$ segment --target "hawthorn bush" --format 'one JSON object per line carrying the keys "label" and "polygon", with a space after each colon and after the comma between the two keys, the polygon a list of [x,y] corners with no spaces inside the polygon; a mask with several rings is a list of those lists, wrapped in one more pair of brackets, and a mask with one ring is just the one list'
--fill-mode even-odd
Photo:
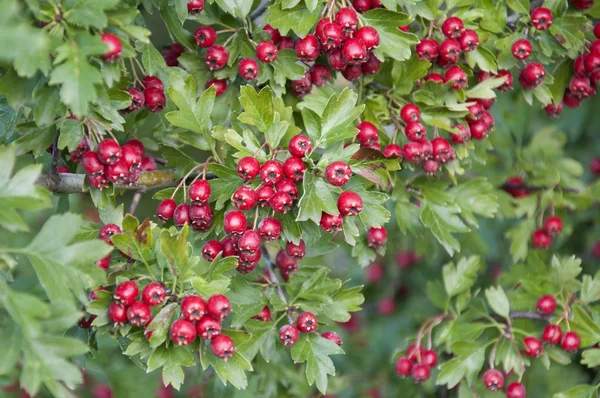
{"label": "hawthorn bush", "polygon": [[600,4],[592,0],[424,1],[396,0],[174,0],[4,1],[0,5],[0,228],[0,376],[3,396],[327,397],[597,397],[600,384],[600,273],[595,272],[600,259],[600,179],[599,101],[595,98],[600,72]]}

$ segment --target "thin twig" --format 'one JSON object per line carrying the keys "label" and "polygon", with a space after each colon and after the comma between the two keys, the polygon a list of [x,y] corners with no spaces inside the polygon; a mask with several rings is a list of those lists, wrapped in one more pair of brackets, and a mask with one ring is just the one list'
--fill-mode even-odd
{"label": "thin twig", "polygon": [[[276,285],[275,286],[277,293],[280,298],[287,306],[288,302],[280,283],[274,270],[275,265],[267,250],[263,244],[262,248],[262,254],[265,261],[267,265],[267,270],[272,283]],[[293,323],[293,319],[289,311],[287,311],[287,316],[290,323]]]}
{"label": "thin twig", "polygon": [[133,196],[128,212],[128,214],[134,215],[136,209],[139,204],[141,199],[143,195],[143,191],[136,191]]}
{"label": "thin twig", "polygon": [[59,160],[61,155],[61,151],[58,147],[58,141],[60,134],[60,129],[57,129],[56,135],[53,143],[52,150],[52,160],[51,164],[50,173],[52,176],[59,177],[58,174]]}

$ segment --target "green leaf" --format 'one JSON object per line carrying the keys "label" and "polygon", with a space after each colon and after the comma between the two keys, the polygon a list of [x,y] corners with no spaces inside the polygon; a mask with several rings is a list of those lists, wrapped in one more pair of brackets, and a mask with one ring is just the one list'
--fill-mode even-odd
{"label": "green leaf", "polygon": [[551,278],[560,286],[567,289],[572,289],[574,284],[577,288],[579,283],[576,279],[578,275],[582,272],[581,263],[581,259],[572,256],[568,258],[559,259],[557,256],[553,256],[551,263]]}
{"label": "green leaf", "polygon": [[266,302],[261,292],[261,288],[243,279],[238,278],[234,278],[228,297],[232,305],[232,311],[233,316],[232,323],[232,328],[238,328],[245,324],[248,320],[260,312],[264,307]]}
{"label": "green leaf", "polygon": [[402,61],[411,57],[411,47],[419,41],[417,36],[411,33],[403,32],[398,29],[399,26],[406,25],[410,23],[412,19],[410,15],[380,8],[376,8],[359,15],[365,25],[371,26],[377,30],[380,38],[380,46],[375,51],[375,55],[384,54],[398,61]]}
{"label": "green leaf", "polygon": [[223,360],[218,358],[212,353],[208,347],[210,345],[203,345],[199,352],[200,358],[202,365],[205,370],[211,365],[222,382],[226,386],[228,382],[237,389],[244,389],[247,387],[248,383],[245,371],[252,371],[252,367],[249,361],[238,351],[234,352],[233,356],[227,360]]}
{"label": "green leaf", "polygon": [[496,58],[492,52],[486,48],[480,45],[478,48],[472,51],[464,53],[468,65],[472,68],[474,68],[476,64],[482,71],[490,72],[495,74],[498,70]]}
{"label": "green leaf", "polygon": [[560,36],[561,40],[557,40],[562,46],[568,50],[569,57],[573,59],[577,57],[584,44],[585,36],[583,31],[581,28],[588,20],[582,15],[573,15],[566,15],[562,17],[554,19],[552,25],[550,26],[549,31],[555,38]]}
{"label": "green leaf", "polygon": [[455,196],[456,204],[460,207],[462,215],[470,225],[477,227],[478,223],[475,215],[479,215],[490,218],[493,218],[499,209],[498,196],[494,193],[495,187],[484,178],[482,177],[462,182],[455,186],[448,191]]}
{"label": "green leaf", "polygon": [[268,86],[263,88],[258,94],[251,85],[241,86],[239,99],[244,111],[237,117],[241,122],[247,124],[257,127],[259,132],[266,133],[272,125],[274,117],[274,110],[272,98],[272,91]]}
{"label": "green leaf", "polygon": [[563,392],[554,394],[552,398],[592,398],[595,394],[598,388],[597,386],[585,385],[580,385]]}
{"label": "green leaf", "polygon": [[531,219],[527,219],[508,231],[505,236],[511,240],[510,249],[514,263],[527,257],[531,236],[535,229],[535,220]]}
{"label": "green leaf", "polygon": [[498,78],[493,78],[487,79],[481,82],[472,88],[466,91],[465,95],[469,98],[476,98],[489,99],[497,97],[495,93],[492,89],[498,87],[503,84],[507,77],[500,77]]}
{"label": "green leaf", "polygon": [[266,362],[270,362],[274,358],[275,352],[275,342],[277,338],[278,331],[274,322],[265,322],[254,320],[249,320],[244,326],[252,336],[248,341],[237,347],[238,352],[250,361],[254,359],[259,351]]}
{"label": "green leaf", "polygon": [[253,3],[252,1],[242,0],[214,0],[219,6],[222,10],[236,17],[236,18],[245,19],[248,15],[252,7]]}
{"label": "green leaf", "polygon": [[570,81],[574,74],[573,67],[573,61],[569,59],[565,59],[565,60],[557,65],[553,72],[554,82],[550,89],[552,97],[552,101],[555,105],[561,103],[564,95],[565,89],[569,86]]}
{"label": "green leaf", "polygon": [[322,337],[317,333],[311,333],[301,337],[296,344],[292,346],[291,355],[295,363],[302,363],[306,362],[306,375],[309,385],[315,384],[321,393],[325,395],[328,384],[327,375],[335,376],[335,368],[333,363],[329,356],[336,354],[343,354],[343,350],[333,342]]}
{"label": "green leaf", "polygon": [[421,204],[422,209],[420,218],[424,226],[428,228],[451,256],[460,251],[460,244],[452,234],[456,232],[469,232],[470,230],[457,215],[460,211],[453,206],[441,206],[424,200]]}
{"label": "green leaf", "polygon": [[66,20],[70,23],[86,27],[93,27],[99,29],[103,29],[107,24],[107,17],[104,11],[114,7],[120,2],[117,0],[65,0],[63,4],[64,8],[63,15]]}
{"label": "green leaf", "polygon": [[304,76],[305,70],[303,66],[297,63],[297,57],[295,51],[291,49],[278,50],[278,55],[276,60],[272,64],[274,71],[273,77],[276,84],[283,86],[285,86],[287,80],[295,80]]}
{"label": "green leaf", "polygon": [[266,22],[280,31],[282,35],[287,35],[290,30],[293,30],[299,37],[304,37],[308,34],[318,21],[322,7],[320,6],[311,11],[303,5],[298,5],[289,9],[284,9],[282,0],[280,0],[268,8],[269,13],[266,18]]}
{"label": "green leaf", "polygon": [[425,60],[421,61],[418,56],[415,54],[404,62],[400,61],[395,61],[393,64],[391,75],[392,76],[394,89],[401,95],[410,93],[416,81],[426,76],[428,71],[431,66],[430,62]]}
{"label": "green leaf", "polygon": [[465,377],[469,386],[476,380],[478,374],[483,366],[485,358],[485,352],[486,346],[480,343],[470,342],[459,342],[452,345],[450,349],[455,355],[454,358],[440,366],[440,372],[436,384],[441,385],[447,384],[448,388],[452,388],[458,384]]}
{"label": "green leaf", "polygon": [[596,301],[600,300],[600,275],[598,272],[593,278],[589,275],[583,275],[582,280],[582,285],[580,295],[580,299],[585,303],[589,304]]}
{"label": "green leaf", "polygon": [[304,221],[311,220],[318,225],[323,211],[332,215],[339,214],[336,201],[332,195],[330,187],[326,184],[322,178],[315,178],[311,172],[305,175],[303,182],[303,193],[298,204],[299,209],[296,221]]}
{"label": "green leaf", "polygon": [[528,0],[508,0],[507,3],[508,7],[509,7],[516,12],[523,15],[528,15],[530,11],[530,1]]}
{"label": "green leaf", "polygon": [[570,327],[579,334],[581,341],[581,346],[584,347],[592,346],[600,342],[600,325],[590,317],[586,311],[579,305],[573,305],[573,318],[570,322]]}
{"label": "green leaf", "polygon": [[487,301],[489,305],[495,313],[507,319],[509,318],[510,305],[506,294],[501,286],[491,287],[485,290],[485,296]]}
{"label": "green leaf", "polygon": [[443,266],[442,271],[444,287],[449,297],[452,297],[470,289],[476,281],[478,272],[481,267],[481,260],[479,256],[462,257],[457,264],[450,262]]}
{"label": "green leaf", "polygon": [[141,57],[142,61],[145,71],[148,75],[155,75],[161,71],[166,70],[166,63],[163,57],[160,53],[151,43],[136,42],[136,50],[142,54]]}
{"label": "green leaf", "polygon": [[361,310],[360,306],[365,300],[364,296],[360,293],[363,287],[361,286],[347,287],[347,283],[344,283],[338,291],[332,298],[332,303],[326,304],[323,308],[324,314],[332,320],[336,322],[347,322],[351,317],[350,312],[355,312]]}
{"label": "green leaf", "polygon": [[584,351],[583,350],[581,363],[588,366],[588,368],[594,368],[600,366],[600,350],[596,348],[592,348]]}

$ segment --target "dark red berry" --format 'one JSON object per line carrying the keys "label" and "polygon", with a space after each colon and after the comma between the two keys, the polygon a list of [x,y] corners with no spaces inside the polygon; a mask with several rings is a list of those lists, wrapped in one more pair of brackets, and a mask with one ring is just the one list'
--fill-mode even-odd
{"label": "dark red berry", "polygon": [[491,391],[496,391],[502,389],[504,385],[504,375],[499,371],[495,369],[489,369],[484,373],[483,378],[483,382],[487,389]]}
{"label": "dark red berry", "polygon": [[371,0],[353,0],[352,4],[355,10],[361,13],[363,13],[371,9],[372,8],[372,4]]}
{"label": "dark red berry", "polygon": [[562,336],[562,332],[561,328],[557,325],[552,324],[546,326],[542,334],[542,340],[546,342],[554,345],[558,344],[561,340]]}
{"label": "dark red berry", "polygon": [[156,214],[162,220],[166,221],[172,218],[177,205],[174,200],[169,198],[164,200],[159,203]]}
{"label": "dark red berry", "polygon": [[552,237],[543,229],[538,229],[533,233],[532,238],[532,243],[535,248],[540,249],[547,249],[552,243]]}
{"label": "dark red berry", "polygon": [[139,89],[134,87],[131,87],[125,90],[129,93],[131,97],[131,101],[130,105],[126,108],[119,111],[119,112],[124,113],[128,113],[136,111],[142,107],[144,103],[144,96],[143,92]]}
{"label": "dark red berry", "polygon": [[120,145],[115,141],[111,139],[105,139],[100,142],[96,151],[98,158],[103,164],[108,165],[112,165],[117,163],[121,159],[122,153]]}
{"label": "dark red berry", "polygon": [[578,334],[573,331],[569,331],[564,334],[561,344],[562,349],[567,352],[573,352],[577,351],[580,347],[580,338]]}
{"label": "dark red berry", "polygon": [[318,324],[316,316],[310,312],[304,312],[299,315],[297,319],[296,326],[299,331],[304,333],[308,333],[313,331],[317,328]]}
{"label": "dark red berry", "polygon": [[337,71],[342,71],[348,66],[348,62],[340,48],[336,48],[328,53],[328,62],[331,68]]}
{"label": "dark red berry", "polygon": [[258,314],[251,318],[254,319],[259,320],[263,322],[269,322],[271,319],[271,312],[268,306],[265,306]]}
{"label": "dark red berry", "polygon": [[291,85],[292,91],[295,96],[299,98],[303,97],[312,91],[312,85],[310,73],[309,71],[306,71],[303,77],[299,79],[291,81]]}
{"label": "dark red berry", "polygon": [[551,216],[546,219],[544,223],[544,228],[547,233],[551,236],[555,236],[561,233],[563,228],[563,224],[561,218],[557,216]]}
{"label": "dark red berry", "polygon": [[217,240],[211,240],[206,242],[202,248],[202,255],[205,260],[210,262],[214,261],[218,254],[223,251],[222,243]]}
{"label": "dark red berry", "polygon": [[369,52],[367,58],[366,62],[364,62],[361,66],[361,70],[363,75],[372,75],[377,73],[380,69],[381,65],[381,61],[371,52]]}
{"label": "dark red berry", "polygon": [[248,210],[253,209],[257,202],[257,194],[250,186],[242,185],[235,191],[231,198],[232,202],[238,209],[243,210]]}
{"label": "dark red berry", "polygon": [[323,230],[327,232],[334,233],[340,231],[342,227],[343,221],[343,217],[341,214],[335,215],[331,215],[327,213],[323,212],[320,221],[320,225]]}
{"label": "dark red berry", "polygon": [[362,74],[362,67],[359,65],[348,65],[342,72],[342,74],[346,80],[350,81],[354,81],[358,79],[359,79]]}
{"label": "dark red berry", "polygon": [[405,134],[408,139],[412,141],[419,141],[426,137],[426,132],[425,128],[423,124],[419,122],[407,122],[405,129]]}
{"label": "dark red berry", "polygon": [[209,339],[217,335],[221,332],[222,328],[221,322],[207,315],[203,315],[196,323],[195,327],[197,335],[205,339]]}
{"label": "dark red berry", "polygon": [[454,126],[454,128],[459,130],[459,132],[457,133],[450,133],[450,137],[453,143],[462,144],[468,142],[471,137],[471,134],[469,128],[461,124],[459,124]]}
{"label": "dark red berry", "polygon": [[246,219],[245,214],[238,210],[233,210],[226,213],[224,217],[224,229],[227,234],[242,234],[246,229]]}
{"label": "dark red berry", "polygon": [[367,50],[368,51],[373,49],[379,46],[380,39],[376,29],[370,26],[364,26],[357,30],[355,37],[363,42]]}
{"label": "dark red berry", "polygon": [[209,230],[214,220],[214,215],[211,208],[208,204],[193,204],[189,209],[189,215],[193,229],[197,231],[203,232]]}
{"label": "dark red berry", "polygon": [[358,214],[362,211],[363,206],[361,197],[357,193],[350,191],[342,192],[338,198],[337,205],[338,209],[342,215],[350,216],[354,216]]}
{"label": "dark red berry", "polygon": [[109,305],[108,312],[109,319],[114,326],[116,327],[124,325],[127,321],[127,311],[125,307],[118,303],[114,302]]}
{"label": "dark red berry", "polygon": [[240,237],[238,244],[238,249],[241,254],[249,255],[255,253],[260,250],[260,236],[258,232],[254,230],[250,229],[244,232]]}
{"label": "dark red berry", "polygon": [[581,103],[581,99],[573,93],[568,89],[566,89],[563,98],[562,102],[566,105],[571,108],[577,108]]}
{"label": "dark red berry", "polygon": [[311,62],[315,60],[319,54],[320,49],[319,42],[316,36],[309,33],[306,37],[298,39],[295,44],[295,48],[298,59],[304,62]]}
{"label": "dark red berry", "polygon": [[94,176],[88,175],[87,178],[88,182],[91,187],[101,190],[108,187],[109,186],[109,182],[107,178],[103,174],[101,175]]}
{"label": "dark red berry", "polygon": [[217,35],[215,30],[210,26],[201,26],[195,31],[194,35],[194,39],[197,45],[202,48],[208,48],[214,45],[216,41]]}
{"label": "dark red berry", "polygon": [[431,141],[433,148],[433,158],[441,163],[445,163],[454,159],[455,155],[455,151],[446,139],[439,137],[435,138]]}
{"label": "dark red berry", "polygon": [[199,296],[195,295],[191,295],[184,298],[181,303],[181,309],[182,317],[187,320],[192,321],[198,321],[203,315],[207,313],[207,306],[204,300]]}
{"label": "dark red berry", "polygon": [[385,245],[387,241],[387,230],[383,227],[372,227],[368,230],[367,237],[368,246],[375,249],[381,247]]}
{"label": "dark red berry", "polygon": [[283,179],[278,183],[277,183],[275,188],[276,192],[280,192],[288,194],[292,200],[296,200],[298,197],[298,192],[299,194],[298,188],[295,183],[291,180],[286,178],[287,179]]}
{"label": "dark red berry", "polygon": [[166,295],[166,291],[163,285],[157,282],[151,282],[145,286],[142,292],[142,299],[145,304],[149,306],[154,306],[162,304],[165,299]]}
{"label": "dark red berry", "polygon": [[309,138],[303,135],[296,135],[290,139],[288,147],[289,152],[293,156],[302,158],[303,157],[312,150],[312,145]]}
{"label": "dark red berry", "polygon": [[504,92],[510,91],[513,87],[513,79],[512,75],[510,71],[505,69],[503,69],[498,71],[497,77],[500,78],[504,77],[506,78],[504,82],[498,88],[499,91]]}
{"label": "dark red berry", "polygon": [[289,37],[281,37],[281,38],[278,44],[278,50],[290,49],[294,50],[295,48],[295,41],[293,38]]}
{"label": "dark red berry", "polygon": [[231,237],[227,237],[221,241],[221,244],[223,249],[222,254],[223,252],[223,257],[237,256],[237,250],[234,243],[232,238]]}
{"label": "dark red berry", "polygon": [[523,353],[528,356],[536,358],[540,356],[543,352],[543,346],[541,341],[535,337],[528,337],[524,338],[523,342],[525,346]]}
{"label": "dark red berry", "polygon": [[239,74],[244,80],[249,81],[254,80],[258,75],[259,70],[258,63],[254,59],[250,58],[244,58],[239,62],[238,69]]}
{"label": "dark red berry", "polygon": [[322,337],[329,340],[333,342],[339,346],[342,346],[343,343],[341,338],[336,332],[332,331],[327,331],[323,333],[322,332]]}
{"label": "dark red berry", "polygon": [[368,147],[376,143],[379,144],[379,132],[376,126],[366,120],[358,125],[358,131],[357,138],[362,147]]}
{"label": "dark red berry", "polygon": [[275,192],[269,201],[269,204],[274,211],[280,213],[286,213],[291,210],[293,205],[293,201],[292,197],[288,194],[284,192]]}
{"label": "dark red berry", "polygon": [[111,255],[112,254],[108,254],[108,255],[96,261],[96,265],[101,268],[105,270],[109,268],[110,267]]}
{"label": "dark red berry", "polygon": [[189,205],[185,203],[182,203],[175,208],[173,215],[173,221],[175,226],[178,227],[183,227],[185,224],[190,222],[189,207]]}
{"label": "dark red berry", "polygon": [[405,159],[412,163],[420,163],[423,159],[423,148],[420,142],[408,142],[402,147],[402,152]]}
{"label": "dark red berry", "polygon": [[400,112],[400,115],[402,119],[405,123],[414,122],[418,122],[420,118],[421,113],[419,108],[417,105],[408,103],[410,104],[403,106]]}
{"label": "dark red berry", "polygon": [[458,89],[465,88],[467,85],[467,76],[463,69],[458,66],[453,66],[446,71],[445,76],[445,81],[453,81],[452,89]]}
{"label": "dark red berry", "polygon": [[185,319],[176,319],[171,326],[170,331],[170,335],[173,342],[180,346],[190,344],[196,337],[196,331],[193,323]]}
{"label": "dark red berry", "polygon": [[224,295],[220,294],[215,294],[209,298],[207,305],[207,313],[212,317],[217,320],[221,320],[225,318],[230,314],[231,310],[231,306],[229,300]]}
{"label": "dark red berry", "polygon": [[144,96],[145,100],[144,104],[147,109],[153,113],[157,113],[162,111],[166,104],[166,98],[163,91],[155,87],[151,87],[144,90]]}
{"label": "dark red berry", "polygon": [[114,300],[126,307],[129,306],[135,302],[137,298],[139,292],[138,287],[136,283],[132,281],[125,281],[116,286],[113,296]]}
{"label": "dark red berry", "polygon": [[143,77],[142,82],[142,86],[146,89],[154,87],[155,88],[159,89],[160,91],[164,91],[164,85],[161,79],[156,76],[148,76],[148,75]]}
{"label": "dark red berry", "polygon": [[142,160],[141,169],[143,171],[153,171],[157,170],[157,166],[156,162],[154,158],[148,156],[144,156]]}
{"label": "dark red berry", "polygon": [[278,29],[274,28],[268,24],[263,27],[264,31],[268,32],[271,38],[272,42],[276,44],[280,41],[281,37],[281,35]]}
{"label": "dark red berry", "polygon": [[256,190],[257,196],[257,200],[260,207],[267,207],[271,198],[275,193],[275,191],[273,187],[269,185],[263,185]]}
{"label": "dark red berry", "polygon": [[357,38],[352,38],[344,41],[342,48],[343,54],[350,64],[360,64],[366,61],[367,53],[367,49],[365,45],[362,41]]}
{"label": "dark red berry", "polygon": [[597,22],[594,27],[594,31],[593,29],[594,34],[597,39],[600,39],[600,22]]}
{"label": "dark red berry", "polygon": [[102,56],[103,59],[108,62],[113,62],[120,58],[122,51],[122,44],[120,40],[116,35],[109,33],[104,33],[101,37],[101,41],[108,46],[108,49]]}
{"label": "dark red berry", "polygon": [[412,361],[405,357],[400,357],[396,362],[395,367],[397,374],[401,376],[406,377],[410,376],[411,374],[413,363]]}
{"label": "dark red berry", "polygon": [[215,92],[216,96],[220,96],[221,95],[226,91],[227,87],[227,82],[226,80],[214,79],[210,79],[205,83],[205,88],[208,88],[212,86],[215,88]]}
{"label": "dark red berry", "polygon": [[522,383],[516,382],[512,382],[508,387],[506,391],[506,398],[526,398],[526,390]]}
{"label": "dark red berry", "polygon": [[543,82],[546,74],[544,67],[540,64],[536,62],[531,62],[522,70],[521,75],[525,81],[527,81],[531,86],[535,87]]}
{"label": "dark red berry", "polygon": [[306,251],[306,247],[305,243],[301,238],[299,242],[297,245],[290,241],[289,240],[286,244],[286,250],[287,254],[295,259],[300,260],[305,257]]}
{"label": "dark red berry", "polygon": [[281,250],[277,253],[275,261],[278,268],[282,273],[291,274],[297,270],[298,266],[296,258],[290,256],[285,250]]}
{"label": "dark red berry", "polygon": [[541,30],[546,30],[552,25],[553,21],[553,17],[552,13],[548,8],[538,7],[531,12],[531,20],[532,24],[536,29]]}
{"label": "dark red berry", "polygon": [[461,19],[457,17],[448,17],[443,23],[441,28],[444,35],[449,38],[454,39],[458,39],[463,34],[464,30],[464,25]]}
{"label": "dark red berry", "polygon": [[349,8],[340,8],[337,12],[335,16],[335,22],[342,27],[345,37],[352,37],[355,30],[356,30],[358,23],[358,16],[355,11]]}
{"label": "dark red berry", "polygon": [[245,157],[241,159],[238,164],[237,171],[239,176],[246,181],[251,180],[256,177],[259,173],[260,169],[260,164],[256,158],[248,156],[250,157]]}
{"label": "dark red berry", "polygon": [[129,173],[129,169],[123,161],[118,161],[117,163],[111,164],[105,167],[104,173],[107,179],[111,182],[117,184],[125,184]]}
{"label": "dark red berry", "polygon": [[219,45],[213,45],[206,51],[205,58],[205,63],[210,70],[218,70],[222,69],[226,65],[228,61],[229,55],[227,51],[223,46]]}
{"label": "dark red berry", "polygon": [[383,152],[384,156],[388,158],[394,156],[402,157],[402,149],[399,145],[395,144],[389,144],[384,148]]}
{"label": "dark red berry", "polygon": [[325,171],[325,175],[327,180],[331,185],[338,186],[343,186],[348,182],[352,175],[352,171],[350,167],[347,163],[340,161],[335,161],[328,166]]}
{"label": "dark red berry", "polygon": [[314,64],[309,70],[311,78],[313,84],[320,87],[325,85],[329,82],[331,78],[331,74],[329,70],[325,65],[319,64]]}
{"label": "dark red berry", "polygon": [[569,89],[573,94],[582,98],[586,98],[586,97],[590,96],[591,92],[590,90],[591,86],[591,82],[588,77],[578,76],[574,76],[571,80],[569,85]]}
{"label": "dark red berry", "polygon": [[281,341],[284,345],[293,345],[298,341],[300,333],[296,326],[288,324],[283,326],[279,331],[279,337]]}
{"label": "dark red berry", "polygon": [[552,103],[547,105],[544,109],[547,115],[551,117],[555,117],[555,118],[559,117],[563,110],[563,105],[561,101],[557,106],[553,104]]}
{"label": "dark red berry", "polygon": [[264,163],[260,169],[260,176],[263,182],[268,185],[274,185],[278,182],[283,178],[283,166],[277,161],[273,160],[269,160]]}
{"label": "dark red berry", "polygon": [[187,5],[188,13],[194,15],[199,13],[203,10],[204,4],[204,0],[192,0],[187,3]]}
{"label": "dark red berry", "polygon": [[104,172],[104,164],[100,160],[95,152],[89,151],[82,156],[81,162],[85,172],[91,176],[101,176]]}
{"label": "dark red berry", "polygon": [[273,217],[265,217],[259,224],[257,230],[260,237],[266,241],[270,241],[274,240],[279,239],[282,231],[282,227],[281,222],[277,219]]}
{"label": "dark red berry", "polygon": [[136,168],[141,168],[142,160],[142,155],[137,148],[133,145],[127,143],[121,147],[121,151],[122,155],[121,159],[129,169]]}
{"label": "dark red berry", "polygon": [[130,323],[135,326],[143,326],[147,324],[150,320],[151,316],[151,312],[149,307],[143,302],[139,301],[135,302],[127,308],[127,318]]}
{"label": "dark red berry", "polygon": [[442,61],[448,64],[453,64],[458,62],[460,56],[461,48],[460,44],[458,41],[451,39],[447,39],[440,44],[439,53],[440,60],[438,62]]}
{"label": "dark red berry", "polygon": [[318,32],[318,37],[321,42],[322,48],[323,51],[328,52],[335,48],[339,47],[342,42],[344,35],[342,27],[336,23],[324,23],[322,29]]}
{"label": "dark red berry", "polygon": [[273,42],[267,41],[263,41],[259,43],[256,49],[256,55],[258,59],[262,62],[270,63],[276,60],[278,55],[278,49]]}

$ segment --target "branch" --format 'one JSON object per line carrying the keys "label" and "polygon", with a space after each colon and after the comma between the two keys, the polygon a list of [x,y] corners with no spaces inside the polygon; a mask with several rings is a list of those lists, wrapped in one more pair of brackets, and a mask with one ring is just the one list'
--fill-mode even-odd
{"label": "branch", "polygon": [[53,142],[52,151],[52,158],[50,170],[50,174],[54,176],[58,176],[58,170],[60,157],[61,155],[61,151],[58,147],[58,141],[60,133],[60,129],[57,129],[57,132],[55,138]]}
{"label": "branch", "polygon": [[[62,173],[57,175],[47,174],[40,175],[36,181],[37,185],[45,188],[52,192],[65,194],[80,193],[85,192],[89,189],[84,185],[86,176],[85,174],[76,174]],[[142,172],[137,182],[132,185],[113,184],[118,189],[139,191],[143,192],[154,189],[161,189],[178,186],[179,180],[174,177],[174,169]],[[213,173],[207,173],[206,178],[208,180],[217,178]]]}
{"label": "branch", "polygon": [[128,212],[128,214],[134,215],[136,209],[143,195],[143,192],[139,191],[136,191],[133,196]]}
{"label": "branch", "polygon": [[[262,245],[261,248],[263,257],[267,265],[267,270],[272,283],[276,284],[276,289],[277,293],[280,298],[287,306],[288,302],[276,274],[274,270],[275,265],[264,245]],[[289,322],[293,324],[293,320],[288,310],[287,314]]]}
{"label": "branch", "polygon": [[267,6],[269,2],[268,0],[262,0],[259,6],[250,14],[250,18],[254,24],[256,19],[258,19],[266,10]]}
{"label": "branch", "polygon": [[519,184],[503,183],[499,188],[504,190],[515,189],[523,189],[532,192],[543,190],[553,190],[558,188],[566,192],[577,193],[583,193],[584,191],[578,188],[567,187],[555,186],[557,187],[535,186],[531,186],[524,184]]}
{"label": "branch", "polygon": [[549,321],[550,317],[536,313],[532,312],[516,311],[510,313],[509,316],[512,319],[523,319],[540,320]]}

